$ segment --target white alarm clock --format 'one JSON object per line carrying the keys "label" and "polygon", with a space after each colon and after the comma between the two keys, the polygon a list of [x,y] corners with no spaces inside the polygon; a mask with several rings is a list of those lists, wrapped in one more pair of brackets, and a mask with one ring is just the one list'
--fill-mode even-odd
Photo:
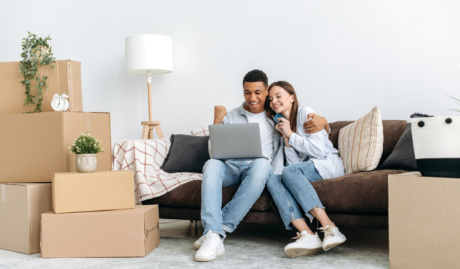
{"label": "white alarm clock", "polygon": [[55,94],[52,99],[51,103],[51,107],[56,111],[67,111],[69,107],[69,105],[68,96],[65,94]]}

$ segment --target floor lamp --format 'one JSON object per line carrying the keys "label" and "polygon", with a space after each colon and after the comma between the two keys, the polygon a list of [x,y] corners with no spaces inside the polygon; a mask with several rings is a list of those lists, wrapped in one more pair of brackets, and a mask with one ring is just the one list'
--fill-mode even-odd
{"label": "floor lamp", "polygon": [[145,74],[147,79],[148,91],[149,121],[140,122],[143,126],[142,139],[153,139],[153,130],[155,129],[159,138],[163,138],[164,136],[159,121],[153,121],[151,101],[151,75],[168,73],[172,72],[172,41],[169,36],[149,34],[143,34],[126,37],[125,40],[125,47],[126,67],[128,72],[135,73]]}

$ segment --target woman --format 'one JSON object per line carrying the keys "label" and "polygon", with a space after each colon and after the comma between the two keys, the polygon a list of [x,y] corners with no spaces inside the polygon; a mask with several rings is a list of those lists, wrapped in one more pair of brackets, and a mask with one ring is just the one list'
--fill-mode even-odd
{"label": "woman", "polygon": [[[288,244],[285,248],[285,253],[290,257],[295,257],[317,253],[322,249],[326,251],[346,241],[345,237],[328,217],[311,182],[344,175],[344,168],[338,152],[328,138],[328,134],[325,130],[312,134],[307,134],[301,124],[307,120],[307,115],[315,112],[309,107],[299,107],[295,91],[290,83],[283,81],[271,83],[269,90],[269,100],[266,104],[266,112],[268,116],[278,122],[275,128],[283,135],[285,146],[285,156],[288,166],[283,169],[282,175],[273,175],[268,181],[267,186],[277,206],[286,228],[290,230],[293,226],[298,230],[296,242]],[[314,216],[324,226],[320,228],[325,234],[323,242],[317,234],[312,232],[308,226],[298,205],[302,208],[311,222]]]}

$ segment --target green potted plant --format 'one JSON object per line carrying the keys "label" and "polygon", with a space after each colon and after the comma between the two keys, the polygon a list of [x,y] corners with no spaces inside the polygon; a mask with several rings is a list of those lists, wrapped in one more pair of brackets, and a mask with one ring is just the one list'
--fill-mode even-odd
{"label": "green potted plant", "polygon": [[[41,76],[39,73],[39,66],[46,66],[54,69],[55,58],[53,56],[52,48],[47,42],[51,40],[50,35],[44,38],[38,37],[34,34],[28,32],[28,38],[23,38],[22,47],[23,52],[21,54],[22,61],[20,62],[19,71],[23,79],[21,82],[25,87],[25,92],[26,96],[24,105],[35,105],[35,110],[29,112],[29,113],[42,112],[43,94],[43,90],[48,88],[47,80],[48,76]],[[34,95],[31,90],[34,84],[37,92]]]}
{"label": "green potted plant", "polygon": [[97,161],[96,154],[100,152],[104,152],[101,146],[100,141],[86,132],[85,132],[75,139],[73,145],[69,147],[71,153],[76,153],[76,167],[78,172],[83,172],[87,173],[96,171],[97,167]]}

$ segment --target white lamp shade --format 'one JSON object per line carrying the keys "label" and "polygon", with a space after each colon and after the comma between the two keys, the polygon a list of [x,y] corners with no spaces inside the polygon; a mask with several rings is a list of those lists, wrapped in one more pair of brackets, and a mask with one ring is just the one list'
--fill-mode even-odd
{"label": "white lamp shade", "polygon": [[172,41],[169,36],[149,34],[143,34],[126,37],[125,40],[125,49],[126,65],[127,71],[132,73],[153,74],[160,74],[172,72]]}

